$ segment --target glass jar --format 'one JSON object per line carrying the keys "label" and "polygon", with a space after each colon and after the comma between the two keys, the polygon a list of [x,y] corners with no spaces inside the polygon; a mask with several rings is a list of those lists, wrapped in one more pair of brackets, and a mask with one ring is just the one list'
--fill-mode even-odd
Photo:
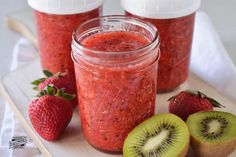
{"label": "glass jar", "polygon": [[127,15],[136,17],[153,24],[157,27],[160,35],[161,42],[160,46],[161,56],[159,63],[157,82],[157,92],[159,93],[168,92],[173,90],[180,86],[188,78],[189,70],[190,58],[192,43],[193,33],[194,29],[195,13],[200,5],[200,0],[161,0],[145,0],[141,3],[138,3],[134,0],[122,0],[122,5],[125,10]]}
{"label": "glass jar", "polygon": [[[80,113],[82,130],[85,137],[91,145],[100,150],[112,153],[121,153],[124,141],[130,131],[137,125],[154,114],[155,108],[156,82],[158,59],[159,61],[159,37],[154,26],[137,19],[123,16],[105,16],[88,21],[78,28],[73,35],[72,50],[72,57],[74,62],[77,88],[79,99],[79,109]],[[140,45],[143,41],[147,41],[146,44]]]}
{"label": "glass jar", "polygon": [[38,41],[38,45],[41,63],[43,69],[46,69],[54,73],[68,71],[71,76],[74,77],[74,69],[73,62],[71,58],[71,36],[75,28],[83,22],[101,15],[102,8],[101,6],[103,2],[102,0],[69,0],[65,1],[61,0],[48,0],[44,1],[36,0],[28,0],[29,5],[34,9],[36,20],[36,24]]}

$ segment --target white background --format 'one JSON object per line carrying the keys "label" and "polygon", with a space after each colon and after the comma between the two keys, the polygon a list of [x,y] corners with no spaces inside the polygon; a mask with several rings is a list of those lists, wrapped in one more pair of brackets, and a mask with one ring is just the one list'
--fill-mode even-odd
{"label": "white background", "polygon": [[[214,25],[222,40],[224,45],[235,64],[236,64],[236,0],[202,0],[202,4],[201,9],[208,13]],[[21,10],[23,10],[28,7],[26,0],[0,0],[0,76],[9,71],[9,68],[12,57],[12,53],[13,47],[16,42],[21,36],[17,33],[13,32],[7,28],[4,22],[4,16],[9,13]],[[119,5],[119,0],[106,0],[104,8],[104,14],[118,14],[123,12]],[[2,119],[4,108],[3,101],[0,97],[0,128],[1,126]]]}

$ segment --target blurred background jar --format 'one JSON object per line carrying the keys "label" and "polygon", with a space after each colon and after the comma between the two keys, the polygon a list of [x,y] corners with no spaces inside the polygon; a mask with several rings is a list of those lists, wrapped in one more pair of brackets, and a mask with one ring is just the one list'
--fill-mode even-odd
{"label": "blurred background jar", "polygon": [[38,45],[40,56],[41,64],[43,69],[46,69],[54,73],[68,71],[70,75],[74,78],[74,69],[73,62],[71,58],[71,47],[72,33],[76,27],[85,21],[100,16],[102,13],[102,8],[103,0],[28,0],[28,4],[34,9],[34,13],[36,18],[36,23],[38,39]]}
{"label": "blurred background jar", "polygon": [[188,77],[191,51],[193,34],[195,18],[195,13],[200,6],[201,0],[141,0],[137,2],[137,0],[121,0],[122,7],[124,8],[126,15],[134,16],[146,21],[150,22],[156,26],[159,32],[160,36],[160,43],[161,57],[159,62],[157,82],[157,92],[160,93],[168,92],[173,90],[182,84]]}

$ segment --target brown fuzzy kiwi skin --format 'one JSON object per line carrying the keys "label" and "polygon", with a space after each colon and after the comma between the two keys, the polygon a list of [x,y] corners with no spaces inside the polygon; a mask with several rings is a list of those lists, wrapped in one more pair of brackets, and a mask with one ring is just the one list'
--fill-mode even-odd
{"label": "brown fuzzy kiwi skin", "polygon": [[192,136],[191,137],[190,144],[193,150],[196,157],[226,157],[232,153],[236,147],[236,136],[235,138],[228,141],[223,142],[216,144],[209,143],[202,141],[201,141],[197,139]]}
{"label": "brown fuzzy kiwi skin", "polygon": [[184,149],[177,157],[186,157],[187,154],[189,149],[190,139],[189,137],[188,142]]}

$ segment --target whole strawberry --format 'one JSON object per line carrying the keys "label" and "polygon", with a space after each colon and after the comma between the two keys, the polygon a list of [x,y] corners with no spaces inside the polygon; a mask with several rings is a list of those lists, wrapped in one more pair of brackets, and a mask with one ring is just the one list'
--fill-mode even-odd
{"label": "whole strawberry", "polygon": [[202,111],[212,111],[213,109],[213,107],[223,107],[223,106],[213,99],[207,96],[201,92],[197,91],[183,91],[181,92],[175,96],[171,97],[169,100],[169,112],[175,114],[185,120],[189,117],[188,116],[194,113]]}
{"label": "whole strawberry", "polygon": [[73,109],[71,105],[70,101],[66,100],[74,97],[65,93],[64,93],[63,89],[55,91],[55,87],[51,86],[47,86],[47,87],[39,93],[40,97],[36,99],[31,102],[28,109],[30,121],[31,121],[33,127],[42,138],[49,141],[53,141],[59,138],[59,137],[63,132],[69,123],[72,117]]}
{"label": "whole strawberry", "polygon": [[[71,94],[76,94],[76,88],[75,79],[69,75],[68,74],[67,72],[63,73],[60,73],[60,72],[53,75],[52,73],[46,70],[43,70],[44,75],[45,73],[46,78],[41,78],[32,82],[33,85],[37,85],[33,88],[36,90],[40,90],[39,91],[43,90],[46,86],[51,84],[55,86],[55,87],[60,89],[63,88],[64,88],[66,93]],[[72,99],[71,102],[73,108],[77,106],[78,100],[77,102],[77,97],[76,97]]]}

